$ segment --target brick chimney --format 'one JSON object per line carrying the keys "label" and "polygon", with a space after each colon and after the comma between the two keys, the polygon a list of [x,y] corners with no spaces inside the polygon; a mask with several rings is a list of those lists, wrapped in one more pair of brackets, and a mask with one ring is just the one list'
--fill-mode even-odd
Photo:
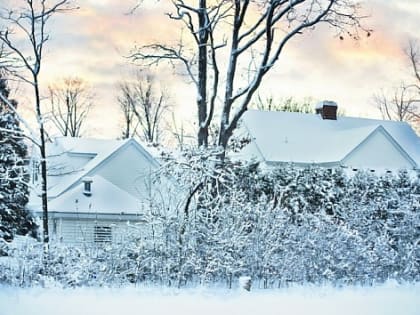
{"label": "brick chimney", "polygon": [[316,110],[316,114],[320,114],[323,119],[326,120],[337,120],[337,111],[338,107],[337,102],[324,100],[324,101],[318,103],[315,108]]}

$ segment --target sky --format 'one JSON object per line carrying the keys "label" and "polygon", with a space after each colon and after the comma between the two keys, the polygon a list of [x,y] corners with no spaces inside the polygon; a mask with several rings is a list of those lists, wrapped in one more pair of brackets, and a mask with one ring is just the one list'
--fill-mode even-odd
{"label": "sky", "polygon": [[[272,71],[267,76],[260,89],[260,94],[264,97],[271,96],[275,99],[293,97],[299,100],[310,96],[315,101],[327,99],[336,101],[339,107],[349,116],[380,118],[380,114],[371,97],[382,89],[390,90],[411,75],[408,61],[403,50],[409,39],[419,38],[420,20],[420,0],[393,1],[385,0],[370,0],[363,2],[364,12],[371,16],[363,22],[374,31],[371,37],[363,37],[358,41],[347,39],[343,41],[334,36],[334,32],[324,26],[295,38],[287,47]],[[44,87],[66,76],[80,76],[89,83],[95,94],[95,107],[89,118],[85,134],[89,136],[114,138],[120,135],[120,129],[122,118],[118,110],[117,95],[117,84],[131,73],[134,67],[126,58],[135,46],[155,42],[169,42],[179,37],[178,28],[170,23],[164,13],[170,10],[164,0],[145,4],[132,14],[128,14],[137,0],[80,0],[77,4],[81,8],[65,14],[59,14],[49,21],[48,28],[51,40],[47,42],[41,78],[41,82]],[[191,126],[195,120],[195,97],[193,87],[183,78],[178,76],[167,69],[159,73],[159,77],[171,96],[171,101],[176,118]],[[23,104],[31,102],[23,100]]]}

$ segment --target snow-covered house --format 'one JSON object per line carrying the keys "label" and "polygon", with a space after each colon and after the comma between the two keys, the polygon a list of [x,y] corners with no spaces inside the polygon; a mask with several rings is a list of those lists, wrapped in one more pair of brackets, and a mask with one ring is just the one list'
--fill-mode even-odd
{"label": "snow-covered house", "polygon": [[391,171],[399,169],[418,169],[420,165],[420,139],[407,123],[401,122],[337,116],[337,106],[335,102],[325,101],[316,106],[316,114],[306,114],[302,113],[249,110],[244,114],[238,134],[242,137],[246,136],[250,142],[236,155],[241,159],[255,159],[267,165],[283,163],[291,163],[298,166],[316,165],[326,167],[343,167],[353,170],[364,169],[374,171]]}
{"label": "snow-covered house", "polygon": [[[151,173],[160,165],[157,161],[146,149],[133,139],[123,140],[106,140],[62,137],[56,139],[48,147],[48,184],[49,230],[51,239],[73,244],[88,243],[101,243],[122,241],[127,234],[128,222],[134,225],[144,226],[144,211],[150,201],[151,193]],[[41,199],[35,189],[31,196],[28,208],[42,217]],[[33,180],[35,187],[39,180],[35,165],[33,175]]]}

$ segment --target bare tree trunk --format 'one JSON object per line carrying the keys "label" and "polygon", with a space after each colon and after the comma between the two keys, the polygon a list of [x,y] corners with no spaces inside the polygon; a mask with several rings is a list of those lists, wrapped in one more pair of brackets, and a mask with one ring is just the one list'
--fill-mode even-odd
{"label": "bare tree trunk", "polygon": [[40,146],[41,164],[41,190],[42,209],[43,217],[43,240],[44,244],[48,244],[49,240],[48,213],[48,207],[47,184],[47,168],[46,151],[45,132],[40,105],[40,97],[38,80],[37,75],[34,75],[35,104],[36,108],[36,114],[38,119],[40,136]]}
{"label": "bare tree trunk", "polygon": [[207,115],[207,67],[208,65],[207,56],[208,30],[207,13],[206,15],[207,7],[206,0],[200,0],[198,9],[199,31],[198,29],[199,34],[198,39],[199,39],[198,48],[198,97],[197,101],[198,113],[198,145],[208,147],[208,126],[206,125]]}

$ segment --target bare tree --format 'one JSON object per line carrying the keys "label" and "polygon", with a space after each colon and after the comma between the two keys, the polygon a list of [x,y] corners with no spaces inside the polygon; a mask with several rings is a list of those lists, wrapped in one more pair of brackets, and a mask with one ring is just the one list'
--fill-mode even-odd
{"label": "bare tree", "polygon": [[10,64],[9,65],[10,58],[9,60],[10,52],[6,51],[4,43],[1,42],[0,45],[0,67],[1,75],[5,75],[5,73],[9,70]]}
{"label": "bare tree", "polygon": [[172,113],[172,119],[171,132],[176,141],[177,145],[178,148],[182,151],[184,147],[185,143],[185,138],[186,138],[184,126],[182,122],[179,125],[177,122],[174,113]]}
{"label": "bare tree", "polygon": [[121,111],[123,115],[123,120],[124,124],[122,134],[122,139],[130,138],[135,136],[136,134],[139,122],[137,120],[133,109],[136,102],[134,92],[131,84],[125,81],[119,83],[118,87],[121,94],[117,98],[119,105]]}
{"label": "bare tree", "polygon": [[[229,139],[239,120],[248,107],[254,94],[258,89],[265,76],[273,67],[292,38],[312,29],[319,24],[324,23],[335,28],[340,39],[346,34],[357,39],[361,30],[369,36],[370,31],[362,27],[360,22],[363,17],[359,12],[360,8],[358,4],[350,0],[273,0],[267,1],[237,0],[233,1],[223,0],[212,1],[200,0],[197,7],[182,0],[174,0],[175,12],[167,15],[172,19],[181,21],[192,37],[195,47],[193,55],[188,55],[189,48],[182,40],[175,46],[155,44],[138,47],[131,56],[133,60],[146,65],[156,64],[166,61],[173,65],[182,65],[196,87],[197,93],[198,131],[198,146],[208,145],[208,130],[214,115],[216,101],[219,96],[221,104],[220,127],[218,131],[218,145],[226,148]],[[224,65],[224,77],[221,79],[222,68],[218,65]],[[221,62],[223,56],[227,56],[227,61]],[[219,49],[225,52],[219,54]]]}
{"label": "bare tree", "polygon": [[192,123],[176,116],[175,112],[172,112],[171,119],[167,121],[166,129],[172,137],[170,143],[180,150],[183,151],[194,143],[196,139],[196,137],[193,132],[194,128]]}
{"label": "bare tree", "polygon": [[255,103],[256,108],[260,110],[277,111],[293,112],[308,113],[314,113],[315,109],[313,105],[310,105],[313,103],[312,98],[306,98],[300,102],[292,97],[284,98],[279,100],[275,100],[272,95],[264,99],[259,95],[257,95],[256,105]]}
{"label": "bare tree", "polygon": [[407,58],[412,69],[413,77],[412,81],[408,83],[406,82],[402,82],[399,87],[395,88],[390,92],[385,92],[384,90],[374,95],[374,101],[377,107],[381,112],[383,118],[390,120],[405,121],[411,123],[415,129],[420,129],[420,75],[419,71],[420,63],[420,50],[416,41],[410,41],[407,49],[405,50]]}
{"label": "bare tree", "polygon": [[124,121],[125,127],[123,133],[123,137],[129,137],[137,135],[144,141],[152,143],[159,143],[162,132],[162,122],[164,114],[169,109],[168,100],[168,96],[163,89],[158,87],[155,77],[150,74],[145,74],[138,72],[135,77],[135,81],[130,82],[126,81],[119,84],[120,94],[118,101],[124,116]]}
{"label": "bare tree", "polygon": [[68,77],[63,79],[59,85],[51,85],[48,87],[51,112],[51,120],[60,133],[64,136],[79,137],[82,132],[82,127],[92,106],[93,95],[89,89],[88,85],[83,79],[76,77]]}
{"label": "bare tree", "polygon": [[412,114],[415,116],[412,120],[415,129],[420,133],[420,47],[418,41],[411,40],[409,43],[409,47],[406,51],[406,53],[409,58],[411,64],[414,77],[413,87],[417,92],[417,98],[416,105],[417,105],[416,109],[412,110]]}
{"label": "bare tree", "polygon": [[38,124],[38,136],[34,140],[37,144],[40,152],[41,176],[42,181],[41,186],[41,193],[43,217],[43,242],[47,251],[49,242],[48,219],[47,177],[46,142],[45,126],[41,104],[40,85],[39,78],[41,71],[43,58],[44,46],[49,39],[46,27],[51,17],[58,13],[71,9],[70,4],[70,0],[59,0],[51,2],[44,0],[23,0],[21,6],[7,7],[2,3],[0,7],[0,19],[2,27],[0,30],[0,41],[9,52],[9,64],[13,66],[16,70],[15,75],[23,81],[29,84],[33,91],[33,97],[35,111]]}
{"label": "bare tree", "polygon": [[418,91],[420,92],[420,49],[418,41],[412,40],[410,41],[409,42],[409,46],[406,52],[407,55],[411,64],[415,82],[413,84]]}
{"label": "bare tree", "polygon": [[[306,97],[300,101],[292,97],[282,98],[277,100],[270,96],[264,99],[258,94],[254,105],[257,109],[262,110],[274,111],[293,112],[311,114],[315,114],[314,98],[310,97]],[[337,116],[345,116],[345,110],[341,108],[342,109],[338,109]]]}
{"label": "bare tree", "polygon": [[417,121],[420,117],[420,96],[419,94],[412,85],[407,85],[402,82],[400,87],[394,89],[391,93],[387,93],[382,90],[380,93],[374,95],[374,101],[377,107],[381,112],[383,118],[389,120],[395,120],[400,121],[413,122]]}

